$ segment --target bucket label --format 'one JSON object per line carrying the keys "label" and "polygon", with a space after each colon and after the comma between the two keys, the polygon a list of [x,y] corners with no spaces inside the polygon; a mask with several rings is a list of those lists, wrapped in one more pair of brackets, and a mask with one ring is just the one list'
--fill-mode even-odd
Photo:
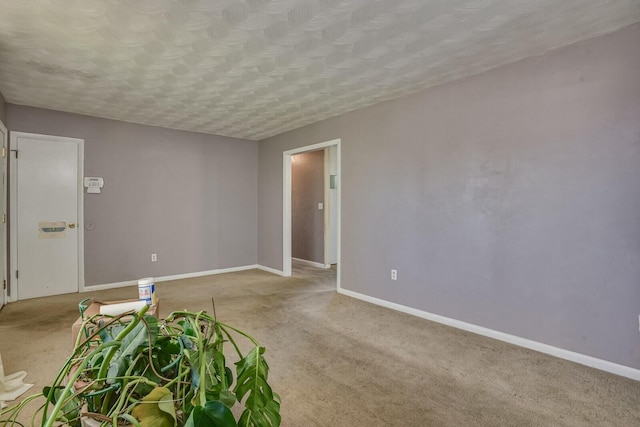
{"label": "bucket label", "polygon": [[140,300],[144,300],[148,305],[152,305],[154,302],[155,284],[150,284],[148,285],[139,285],[138,289],[139,291],[139,298]]}

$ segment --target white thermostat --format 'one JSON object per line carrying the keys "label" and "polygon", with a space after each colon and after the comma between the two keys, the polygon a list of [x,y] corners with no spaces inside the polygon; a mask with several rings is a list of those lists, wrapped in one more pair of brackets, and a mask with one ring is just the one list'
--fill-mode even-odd
{"label": "white thermostat", "polygon": [[101,189],[104,185],[104,179],[101,177],[84,177],[84,186],[87,190],[87,193],[101,193]]}

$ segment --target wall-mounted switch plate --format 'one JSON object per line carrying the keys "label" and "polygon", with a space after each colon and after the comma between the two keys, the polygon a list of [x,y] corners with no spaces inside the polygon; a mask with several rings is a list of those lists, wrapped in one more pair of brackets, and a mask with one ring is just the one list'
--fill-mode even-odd
{"label": "wall-mounted switch plate", "polygon": [[397,271],[396,269],[392,269],[391,272],[391,280],[397,280]]}
{"label": "wall-mounted switch plate", "polygon": [[323,210],[324,206],[324,204],[322,203],[318,203],[318,208],[319,210]]}
{"label": "wall-mounted switch plate", "polygon": [[153,253],[155,254],[151,254],[151,260],[152,262],[156,262],[157,260],[157,254]]}

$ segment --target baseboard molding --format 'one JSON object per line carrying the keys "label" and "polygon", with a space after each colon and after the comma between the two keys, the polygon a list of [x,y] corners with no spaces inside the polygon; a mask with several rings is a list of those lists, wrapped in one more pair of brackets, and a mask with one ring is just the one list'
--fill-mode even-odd
{"label": "baseboard molding", "polygon": [[505,342],[574,362],[635,380],[640,380],[640,370],[623,365],[545,344],[462,321],[427,312],[341,288],[339,288],[338,293],[374,304],[443,324]]}
{"label": "baseboard molding", "polygon": [[[204,271],[180,274],[174,275],[154,277],[156,283],[167,281],[191,278],[235,272],[255,269],[259,267],[258,265],[254,264],[255,265],[250,265]],[[86,286],[80,292],[87,292],[108,289],[130,286],[137,285],[137,280],[129,280],[131,281],[126,281],[90,286]]]}
{"label": "baseboard molding", "polygon": [[325,264],[312,261],[298,258],[292,257],[292,260],[302,264],[305,265],[323,269],[327,269],[331,267],[330,266]]}
{"label": "baseboard molding", "polygon": [[155,278],[156,282],[175,280],[198,277],[236,272],[249,270],[258,268],[257,263],[252,265],[248,265],[228,268],[205,271],[167,276],[159,277]]}
{"label": "baseboard molding", "polygon": [[118,288],[130,286],[137,285],[137,280],[130,280],[128,281],[116,282],[97,285],[90,286],[86,286],[79,291],[82,292],[89,292],[102,290]]}
{"label": "baseboard molding", "polygon": [[257,265],[257,269],[274,274],[284,277],[286,277],[283,271],[275,269],[261,265]]}

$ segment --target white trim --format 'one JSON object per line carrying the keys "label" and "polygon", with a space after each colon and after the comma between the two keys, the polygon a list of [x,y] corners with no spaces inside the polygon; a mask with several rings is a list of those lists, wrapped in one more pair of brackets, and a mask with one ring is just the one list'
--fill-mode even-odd
{"label": "white trim", "polygon": [[[330,213],[331,209],[336,209],[330,205],[330,161],[329,148],[325,148],[323,154],[323,193],[324,197],[323,200],[324,205],[323,214],[323,257],[324,265],[328,268],[330,267],[329,263],[330,233]],[[319,268],[325,268],[324,266]]]}
{"label": "white trim", "polygon": [[110,289],[125,287],[130,286],[137,285],[137,280],[131,280],[127,281],[118,282],[103,284],[90,286],[86,286],[78,292],[89,292]]}
{"label": "white trim", "polygon": [[[282,242],[283,258],[283,266],[282,275],[285,277],[291,277],[291,182],[291,157],[296,154],[323,149],[327,148],[331,146],[336,146],[337,154],[337,166],[338,176],[341,177],[341,139],[336,139],[324,142],[289,150],[283,152],[283,238]],[[340,290],[341,269],[341,185],[338,185],[337,218],[337,238],[338,242],[337,259],[337,289]],[[339,177],[340,183],[343,181]]]}
{"label": "white trim", "polygon": [[[78,290],[85,288],[85,276],[84,253],[84,184],[84,139],[78,139],[79,142],[78,151],[79,160],[78,169],[78,219],[76,224],[76,228],[78,232],[78,282]],[[68,140],[72,138],[64,138]]]}
{"label": "white trim", "polygon": [[256,267],[260,270],[274,274],[281,276],[286,277],[283,271],[260,265],[259,265]]}
{"label": "white trim", "polygon": [[199,277],[210,275],[215,275],[256,269],[258,266],[255,264],[252,265],[249,265],[233,267],[204,271],[188,273],[167,276],[163,276],[155,278],[156,282],[176,280]]}
{"label": "white trim", "polygon": [[[166,281],[176,280],[199,277],[210,275],[215,275],[234,272],[244,271],[254,269],[258,269],[259,265],[253,264],[255,265],[250,265],[212,270],[196,272],[165,276],[155,277],[154,279],[155,283],[158,283]],[[80,292],[88,292],[123,287],[137,285],[137,280],[130,280],[128,281],[118,282],[96,285],[84,287]]]}
{"label": "white trim", "polygon": [[[324,243],[325,247],[324,259],[325,265],[329,265],[336,264],[338,259],[338,244],[337,240],[338,220],[338,190],[340,186],[338,172],[337,146],[333,146],[325,149],[325,227]],[[331,175],[336,176],[335,199],[334,199],[331,187]]]}
{"label": "white trim", "polygon": [[291,264],[291,255],[292,251],[291,246],[292,233],[291,229],[292,219],[291,184],[292,176],[291,155],[284,151],[283,156],[283,239],[282,243],[283,257],[282,271],[284,277],[290,277],[292,273]]}
{"label": "white trim", "polygon": [[[4,177],[0,193],[3,197],[2,204],[2,211],[0,211],[0,215],[9,213],[7,209],[7,204],[8,200],[7,196],[8,184],[8,161],[10,153],[9,148],[9,139],[8,130],[2,121],[0,119],[0,129],[3,135],[2,146],[5,151],[5,157],[0,160],[3,162],[1,170]],[[4,256],[0,262],[3,275],[0,277],[0,281],[6,280],[7,286],[9,273],[8,264],[8,227],[8,223],[4,222],[1,226],[3,227],[2,233],[4,238],[0,240],[4,247],[2,252]],[[0,303],[0,310],[8,301],[7,293],[8,287],[6,288],[0,289],[0,293],[2,294],[2,300]]]}
{"label": "white trim", "polygon": [[459,329],[502,341],[580,364],[591,367],[635,380],[640,380],[640,370],[623,365],[538,342],[462,321],[427,312],[344,289],[338,289],[338,292],[344,295],[412,315]]}
{"label": "white trim", "polygon": [[[48,140],[53,142],[62,141],[76,143],[78,148],[78,161],[77,170],[78,174],[77,191],[78,206],[76,224],[77,222],[78,254],[78,287],[77,291],[83,290],[85,281],[84,274],[84,194],[83,188],[84,166],[84,139],[23,132],[18,132],[12,131],[10,135],[8,159],[16,146],[19,137],[32,138],[42,140]],[[11,295],[8,302],[12,302],[17,301],[18,292],[18,288],[15,277],[10,274],[17,268],[17,229],[15,221],[17,217],[17,169],[14,164],[10,169],[10,202],[9,223],[10,256],[7,276],[8,286]]]}
{"label": "white trim", "polygon": [[328,269],[331,267],[330,265],[312,261],[293,257],[291,259],[301,264],[318,268],[324,269]]}
{"label": "white trim", "polygon": [[[16,246],[17,236],[17,228],[15,225],[15,219],[17,216],[17,198],[16,191],[17,187],[16,183],[17,177],[15,164],[10,163],[9,178],[9,216],[8,220],[9,226],[9,262],[7,274],[7,291],[9,295],[7,302],[12,302],[17,301],[17,287],[15,281],[15,276],[12,274],[17,265],[17,250]],[[9,160],[15,144],[14,137],[14,132],[11,132],[9,143],[9,151],[7,155]]]}

